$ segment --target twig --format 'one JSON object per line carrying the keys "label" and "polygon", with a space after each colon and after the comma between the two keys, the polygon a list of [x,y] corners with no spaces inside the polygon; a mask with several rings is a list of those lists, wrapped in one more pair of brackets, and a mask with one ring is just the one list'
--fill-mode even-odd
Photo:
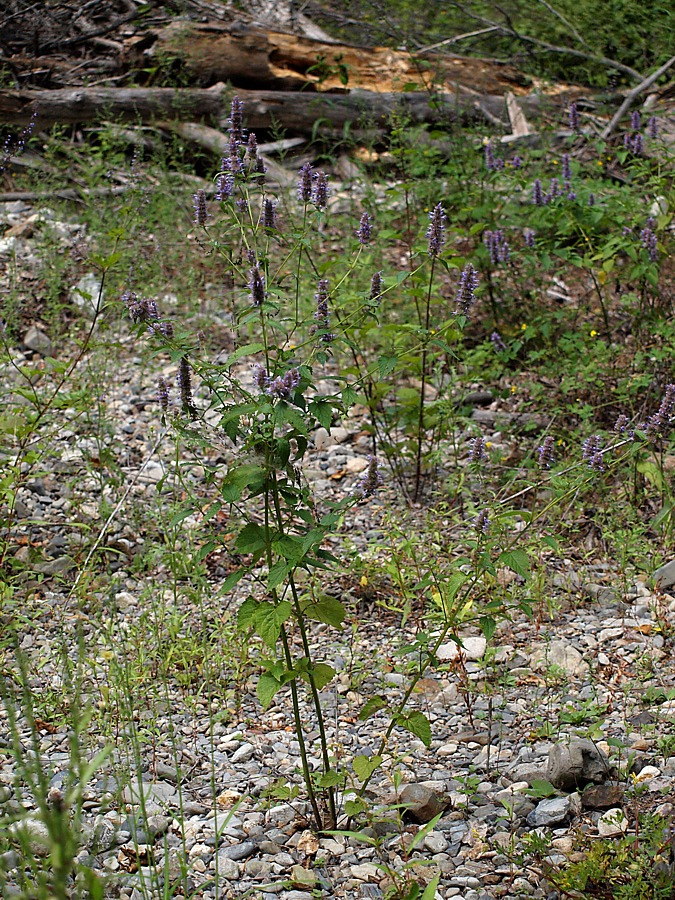
{"label": "twig", "polygon": [[444,46],[460,42],[462,40],[490,33],[498,30],[497,26],[490,26],[481,29],[451,37],[434,44],[422,48],[416,51],[416,55],[423,55]]}
{"label": "twig", "polygon": [[589,46],[585,39],[583,37],[565,17],[557,10],[548,3],[547,0],[535,0],[542,5],[565,25],[580,44],[587,47]]}
{"label": "twig", "polygon": [[619,108],[606,127],[602,130],[601,137],[606,140],[612,134],[621,118],[639,95],[645,91],[662,75],[675,63],[675,55],[671,59],[629,91]]}

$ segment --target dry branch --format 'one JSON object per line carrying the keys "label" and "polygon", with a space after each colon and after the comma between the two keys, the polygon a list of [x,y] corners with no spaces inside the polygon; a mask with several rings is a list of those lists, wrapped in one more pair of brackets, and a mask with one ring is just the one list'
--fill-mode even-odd
{"label": "dry branch", "polygon": [[[237,90],[238,95],[245,101],[247,126],[257,131],[279,126],[291,135],[311,133],[317,120],[321,122],[323,130],[341,133],[348,127],[362,127],[371,131],[386,131],[393,112],[400,112],[414,123],[436,123],[475,114],[475,94],[462,92],[431,97],[426,93],[378,93],[360,90],[341,94]],[[9,124],[26,126],[36,112],[38,129],[55,124],[73,124],[103,119],[141,123],[155,120],[210,121],[225,122],[233,93],[221,84],[209,89],[134,88],[83,88],[46,91],[0,91],[0,119]],[[503,96],[484,96],[480,103],[497,118],[504,110]],[[519,98],[525,113],[533,115],[540,109],[540,98],[533,96]]]}

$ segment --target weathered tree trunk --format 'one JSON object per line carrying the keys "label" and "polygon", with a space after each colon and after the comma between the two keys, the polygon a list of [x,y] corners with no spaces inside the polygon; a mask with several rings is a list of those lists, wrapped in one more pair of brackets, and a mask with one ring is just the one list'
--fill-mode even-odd
{"label": "weathered tree trunk", "polygon": [[[427,93],[379,93],[357,90],[341,94],[237,90],[245,105],[245,121],[248,129],[263,130],[278,126],[288,134],[308,134],[319,120],[324,131],[342,132],[345,127],[378,131],[386,130],[393,111],[400,111],[414,123],[437,123],[465,115],[474,115],[478,98],[462,91],[430,97]],[[155,119],[224,122],[234,92],[220,84],[209,89],[133,88],[84,88],[43,91],[0,91],[0,120],[8,124],[26,125],[36,113],[38,128],[52,125],[82,123],[99,119],[145,122]],[[479,103],[496,117],[504,114],[504,98],[500,96],[483,96]],[[532,96],[519,99],[522,109],[532,116],[539,109],[539,98]]]}
{"label": "weathered tree trunk", "polygon": [[229,80],[244,88],[312,89],[330,91],[358,88],[380,92],[398,92],[412,89],[420,91],[434,89],[451,93],[459,83],[481,94],[528,93],[527,81],[515,68],[492,60],[445,55],[428,56],[421,60],[406,52],[383,47],[368,48],[309,39],[298,35],[229,24],[178,21],[153,35],[146,34],[128,45],[128,63],[147,67],[149,56],[155,64],[163,60],[180,60],[195,83],[204,85]]}

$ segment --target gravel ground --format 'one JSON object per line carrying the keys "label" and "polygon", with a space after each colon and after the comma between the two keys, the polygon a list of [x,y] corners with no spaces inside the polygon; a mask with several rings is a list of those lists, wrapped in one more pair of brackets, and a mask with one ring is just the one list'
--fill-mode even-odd
{"label": "gravel ground", "polygon": [[[62,653],[79,662],[82,694],[94,707],[85,756],[109,745],[113,752],[88,781],[84,792],[80,859],[108,876],[107,895],[133,899],[161,894],[146,885],[180,880],[195,898],[239,897],[252,888],[264,899],[379,898],[389,885],[385,867],[400,868],[408,857],[426,861],[419,877],[442,875],[436,897],[474,899],[551,896],[541,861],[526,866],[514,860],[533,831],[550,838],[547,863],[558,865],[579,857],[575,836],[620,835],[633,826],[638,805],[673,820],[675,761],[667,752],[675,741],[675,686],[670,639],[675,613],[673,587],[655,593],[648,583],[625,578],[612,560],[566,561],[548,572],[538,615],[530,619],[519,613],[497,627],[489,657],[478,630],[461,633],[465,649],[447,643],[412,701],[432,722],[431,746],[397,729],[390,747],[403,780],[396,795],[391,764],[372,782],[370,799],[375,812],[398,800],[409,804],[403,822],[375,848],[350,836],[314,836],[302,801],[264,798],[272,783],[299,784],[299,748],[292,729],[290,694],[282,690],[264,714],[255,698],[256,668],[226,622],[252,586],[243,582],[226,598],[217,592],[230,560],[222,549],[208,556],[205,577],[195,586],[187,576],[203,519],[193,514],[180,522],[184,539],[171,556],[158,543],[158,530],[189,491],[205,502],[204,456],[176,455],[162,431],[154,395],[156,370],[141,361],[131,337],[120,334],[114,359],[86,359],[84,372],[104,388],[84,413],[65,405],[62,422],[18,494],[12,536],[15,558],[29,564],[14,609],[3,611],[4,624],[23,616],[19,634],[35,702],[37,733],[33,739],[19,694],[18,738],[25,760],[36,750],[52,791],[66,787],[72,762]],[[416,609],[406,624],[376,601],[387,595],[387,580],[366,577],[387,559],[387,535],[396,498],[387,486],[370,503],[357,506],[347,531],[333,541],[338,551],[347,538],[362,560],[357,574],[336,571],[326,589],[343,599],[355,624],[339,633],[317,624],[311,630],[312,649],[339,674],[323,691],[329,741],[343,759],[375,751],[386,723],[383,717],[357,719],[364,700],[376,693],[401,697],[405,682],[396,650],[416,633]],[[317,432],[303,469],[320,502],[351,492],[368,463],[369,441],[358,412],[338,429]],[[10,753],[9,720],[4,706],[0,720],[0,817],[21,814],[39,855],[41,829],[34,799]],[[5,392],[17,386],[16,365],[41,362],[48,338],[26,332],[0,373]],[[31,236],[0,240],[0,251],[27,267],[38,251]],[[487,404],[474,415],[486,438],[499,443],[497,402]],[[314,765],[319,766],[316,724],[309,706],[301,708]],[[72,590],[95,537],[100,537],[96,567]],[[7,204],[3,217],[7,225],[24,223],[32,211]],[[559,787],[553,798],[527,793],[539,778]],[[414,849],[409,849],[419,827],[440,812],[440,818]],[[20,850],[6,853],[3,866],[11,872],[22,865]],[[80,227],[56,222],[68,241]],[[224,517],[218,525],[225,535],[237,524]],[[165,361],[162,374],[173,379],[176,367]],[[13,655],[2,664],[12,677]]]}

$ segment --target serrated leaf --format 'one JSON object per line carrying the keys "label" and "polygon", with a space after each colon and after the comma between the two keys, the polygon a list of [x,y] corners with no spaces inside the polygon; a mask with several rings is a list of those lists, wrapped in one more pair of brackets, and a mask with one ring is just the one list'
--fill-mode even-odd
{"label": "serrated leaf", "polygon": [[352,767],[359,781],[363,782],[370,778],[373,773],[382,764],[382,757],[378,755],[371,757],[361,754],[355,757],[352,761]]}
{"label": "serrated leaf", "polygon": [[268,586],[270,590],[273,590],[284,582],[294,565],[288,563],[284,558],[276,561],[270,569],[268,575]]}
{"label": "serrated leaf", "polygon": [[283,624],[291,614],[292,608],[288,601],[281,601],[276,604],[264,601],[258,604],[254,614],[253,621],[256,632],[271,649],[275,646]]}
{"label": "serrated leaf", "polygon": [[304,612],[308,618],[327,624],[337,629],[341,629],[346,613],[344,606],[338,599],[330,596],[325,596],[317,602],[309,604],[305,609]]}
{"label": "serrated leaf", "polygon": [[332,422],[333,406],[331,402],[324,400],[314,399],[310,401],[308,408],[309,413],[318,421],[320,425],[329,430]]}
{"label": "serrated leaf", "polygon": [[394,370],[398,362],[398,356],[382,355],[378,359],[378,369],[380,377],[384,378]]}
{"label": "serrated leaf", "polygon": [[530,560],[528,554],[523,550],[517,549],[515,550],[505,551],[501,553],[498,559],[499,564],[511,569],[517,574],[526,577],[530,567]]}
{"label": "serrated leaf", "polygon": [[265,529],[261,526],[254,523],[249,523],[244,527],[235,540],[235,547],[242,553],[254,553],[265,548],[266,544],[265,536]]}
{"label": "serrated leaf", "polygon": [[[238,628],[245,630],[253,626],[255,613],[259,604],[253,597],[248,597],[242,604],[237,613],[237,624]],[[245,570],[239,570],[243,572]]]}
{"label": "serrated leaf", "polygon": [[275,695],[280,689],[284,685],[268,673],[263,673],[259,678],[256,690],[258,698],[263,708],[267,709]]}
{"label": "serrated leaf", "polygon": [[359,720],[364,721],[374,715],[380,710],[386,708],[388,705],[386,699],[379,695],[375,695],[368,700],[364,705],[359,714]]}
{"label": "serrated leaf", "polygon": [[429,747],[432,739],[431,726],[429,721],[425,714],[418,710],[414,710],[406,714],[403,714],[397,718],[397,724],[413,734],[420,739],[424,743],[426,747]]}

